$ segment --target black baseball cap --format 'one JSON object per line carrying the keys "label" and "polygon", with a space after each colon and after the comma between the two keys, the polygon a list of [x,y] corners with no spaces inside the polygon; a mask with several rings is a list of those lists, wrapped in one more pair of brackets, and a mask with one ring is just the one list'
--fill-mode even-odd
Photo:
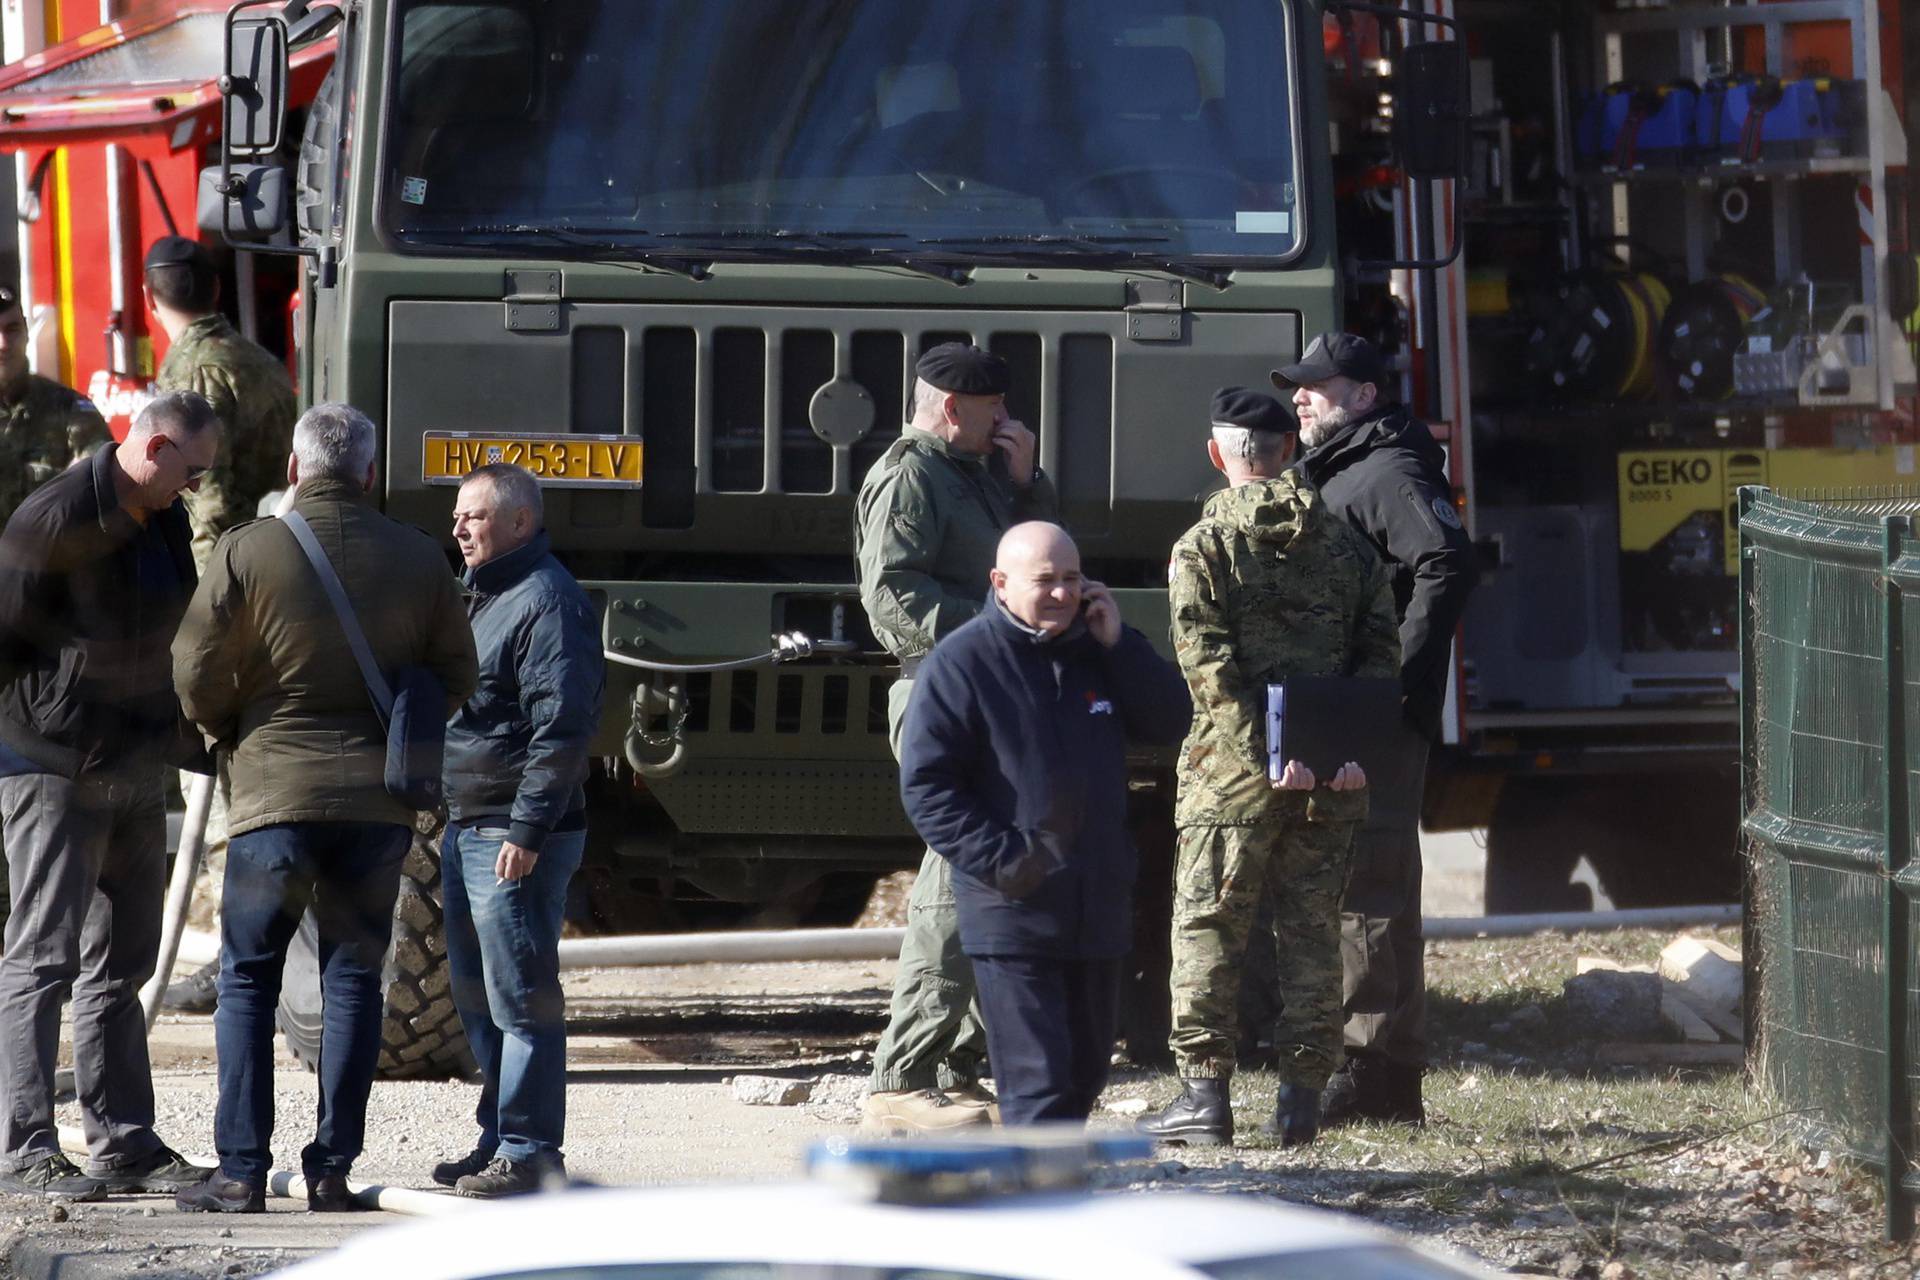
{"label": "black baseball cap", "polygon": [[1384,393],[1387,389],[1385,365],[1376,347],[1365,338],[1343,332],[1327,332],[1315,337],[1297,362],[1272,371],[1271,380],[1278,390],[1290,392],[1301,386],[1323,382],[1335,376],[1345,376],[1359,383],[1372,383]]}
{"label": "black baseball cap", "polygon": [[1009,367],[1003,358],[981,349],[961,342],[949,342],[932,347],[916,362],[915,371],[920,379],[936,389],[954,394],[985,396],[1006,395],[1010,385]]}
{"label": "black baseball cap", "polygon": [[207,271],[212,270],[212,260],[203,246],[191,238],[177,235],[169,235],[159,239],[149,248],[144,261],[144,269],[175,265],[192,265]]}
{"label": "black baseball cap", "polygon": [[1297,420],[1274,396],[1238,386],[1223,388],[1216,392],[1211,403],[1210,425],[1241,427],[1256,431],[1283,433],[1297,430]]}

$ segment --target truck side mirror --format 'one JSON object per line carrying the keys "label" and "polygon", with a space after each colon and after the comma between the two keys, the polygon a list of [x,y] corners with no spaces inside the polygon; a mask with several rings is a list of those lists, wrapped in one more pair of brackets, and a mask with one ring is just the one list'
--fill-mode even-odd
{"label": "truck side mirror", "polygon": [[272,164],[231,164],[224,169],[213,165],[200,171],[195,211],[200,229],[223,233],[232,241],[252,241],[270,239],[287,228],[288,194],[288,172],[283,166]]}
{"label": "truck side mirror", "polygon": [[250,157],[274,153],[280,148],[286,114],[289,58],[286,28],[278,17],[232,17],[227,27],[226,67],[219,83],[224,101],[224,142],[230,156]]}
{"label": "truck side mirror", "polygon": [[1401,167],[1414,179],[1439,180],[1464,178],[1467,166],[1467,89],[1462,45],[1455,41],[1428,41],[1406,45],[1397,63],[1396,121]]}

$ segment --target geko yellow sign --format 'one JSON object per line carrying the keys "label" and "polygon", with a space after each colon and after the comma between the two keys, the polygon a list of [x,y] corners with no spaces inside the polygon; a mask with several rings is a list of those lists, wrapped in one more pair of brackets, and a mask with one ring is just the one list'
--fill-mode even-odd
{"label": "geko yellow sign", "polygon": [[1677,528],[1701,512],[1720,512],[1725,572],[1737,573],[1737,492],[1741,486],[1759,484],[1790,492],[1904,484],[1915,480],[1915,449],[1911,446],[1885,446],[1869,449],[1740,449],[1639,451],[1618,454],[1618,506],[1621,551],[1642,552],[1654,549]]}

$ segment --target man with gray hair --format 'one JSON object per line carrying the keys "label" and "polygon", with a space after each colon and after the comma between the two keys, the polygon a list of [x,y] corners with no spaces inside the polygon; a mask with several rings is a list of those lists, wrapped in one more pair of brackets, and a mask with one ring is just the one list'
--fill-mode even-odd
{"label": "man with gray hair", "polygon": [[[209,404],[193,392],[157,396],[137,417],[125,441],[59,473],[21,502],[0,536],[0,812],[14,904],[0,961],[0,1189],[61,1200],[93,1200],[110,1191],[172,1191],[205,1177],[156,1137],[145,1022],[138,994],[158,959],[165,868],[164,770],[204,755],[184,725],[169,677],[167,653],[195,582],[188,517],[179,495],[197,485],[217,455],[220,428]],[[61,1152],[52,1111],[62,1003],[72,996],[74,1073],[90,1155],[84,1176]]]}
{"label": "man with gray hair", "polygon": [[463,480],[454,510],[453,535],[467,568],[468,612],[480,661],[479,689],[448,725],[445,786],[449,817],[441,852],[447,943],[453,999],[482,1071],[478,1141],[469,1156],[437,1165],[432,1178],[468,1197],[493,1198],[526,1192],[564,1178],[565,1024],[557,951],[568,883],[582,861],[586,837],[584,781],[605,676],[597,614],[583,590],[549,550],[538,481],[524,468],[502,463],[478,467]]}
{"label": "man with gray hair", "polygon": [[311,1211],[344,1211],[354,1206],[345,1179],[363,1144],[366,1106],[380,1046],[384,999],[381,969],[415,812],[384,786],[387,733],[322,576],[297,534],[297,514],[341,588],[380,672],[424,666],[445,690],[449,715],[476,687],[476,655],[457,587],[436,540],[374,510],[376,428],[346,404],[322,404],[307,411],[296,424],[286,480],[295,493],[290,517],[237,524],[219,538],[173,647],[173,675],[186,714],[229,755],[231,836],[222,889],[222,963],[215,1023],[219,1095],[214,1122],[219,1172],[175,1197],[181,1210],[262,1213],[273,1131],[273,1021],[288,947],[310,905],[317,920],[323,1011],[318,1129],[300,1157]]}

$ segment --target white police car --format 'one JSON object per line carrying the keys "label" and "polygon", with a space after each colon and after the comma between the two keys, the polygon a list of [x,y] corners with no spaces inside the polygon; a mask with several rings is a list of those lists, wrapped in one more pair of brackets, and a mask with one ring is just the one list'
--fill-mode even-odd
{"label": "white police car", "polygon": [[1277,1206],[1251,1198],[1202,1193],[1092,1194],[1084,1189],[1090,1162],[1149,1155],[1144,1140],[1074,1136],[900,1144],[834,1140],[814,1148],[808,1183],[676,1189],[582,1190],[492,1204],[458,1216],[363,1233],[332,1254],[280,1273],[289,1280],[779,1280],[1392,1280],[1456,1280],[1481,1274],[1329,1212]]}

